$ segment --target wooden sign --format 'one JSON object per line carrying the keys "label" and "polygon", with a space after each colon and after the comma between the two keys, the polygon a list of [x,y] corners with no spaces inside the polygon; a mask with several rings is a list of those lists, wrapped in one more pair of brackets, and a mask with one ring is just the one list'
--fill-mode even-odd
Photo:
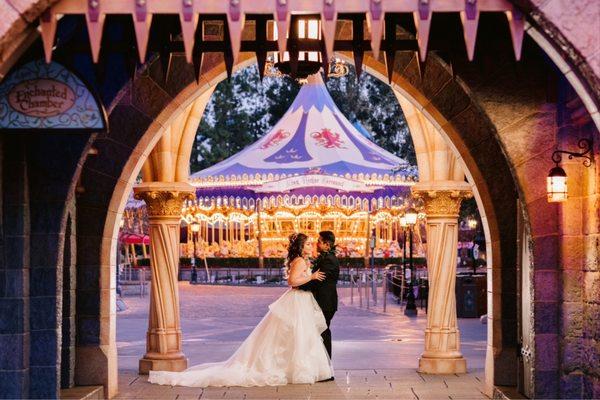
{"label": "wooden sign", "polygon": [[39,131],[84,132],[96,132],[106,130],[106,118],[104,110],[97,98],[83,82],[80,78],[60,64],[52,62],[48,64],[43,60],[37,60],[21,66],[11,73],[0,85],[0,131],[24,132]]}

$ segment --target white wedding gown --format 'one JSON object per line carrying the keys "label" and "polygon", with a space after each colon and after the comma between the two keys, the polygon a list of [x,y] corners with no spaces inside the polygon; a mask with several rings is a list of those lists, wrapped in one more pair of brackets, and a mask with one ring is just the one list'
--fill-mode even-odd
{"label": "white wedding gown", "polygon": [[180,372],[150,371],[149,382],[164,385],[174,385],[194,387],[223,386],[267,386],[284,385],[290,383],[312,383],[333,377],[333,368],[320,335],[326,328],[325,318],[311,292],[295,289],[289,289],[277,300],[269,306],[269,311],[232,356],[224,362],[201,364]]}

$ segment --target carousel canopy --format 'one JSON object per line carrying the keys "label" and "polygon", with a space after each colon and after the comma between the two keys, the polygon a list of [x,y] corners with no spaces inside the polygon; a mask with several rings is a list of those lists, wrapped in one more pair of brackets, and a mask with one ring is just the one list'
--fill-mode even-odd
{"label": "carousel canopy", "polygon": [[[191,254],[199,249],[209,257],[248,256],[285,256],[289,235],[295,232],[304,232],[314,236],[321,230],[335,230],[341,254],[356,257],[366,255],[366,238],[376,235],[378,253],[397,254],[400,227],[398,217],[403,211],[415,177],[414,168],[400,158],[379,147],[367,138],[360,125],[352,125],[335,105],[319,75],[313,75],[302,88],[290,108],[278,123],[262,138],[239,153],[207,169],[191,175],[190,180],[196,187],[196,199],[186,201],[182,210],[182,219],[188,226],[198,228],[195,239],[183,245],[182,254]],[[140,219],[140,213],[130,211],[127,215]],[[196,239],[198,246],[192,244]]]}
{"label": "carousel canopy", "polygon": [[[190,181],[204,187],[212,181],[233,185],[248,184],[251,180],[255,185],[303,175],[316,175],[342,178],[366,184],[406,183],[408,172],[406,161],[381,148],[365,137],[353,124],[348,121],[334,103],[323,82],[320,74],[314,74],[301,89],[290,108],[277,124],[259,140],[239,153],[211,167],[191,175]],[[327,180],[314,178],[310,186],[327,187]],[[348,191],[363,191],[360,185],[350,186]]]}

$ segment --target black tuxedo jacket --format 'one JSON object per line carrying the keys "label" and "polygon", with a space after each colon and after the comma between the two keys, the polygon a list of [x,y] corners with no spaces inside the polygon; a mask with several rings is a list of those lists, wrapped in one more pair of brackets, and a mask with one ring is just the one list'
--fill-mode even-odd
{"label": "black tuxedo jacket", "polygon": [[300,289],[312,292],[318,304],[324,312],[328,311],[333,312],[337,311],[338,301],[338,297],[336,287],[339,276],[339,261],[333,251],[320,254],[317,258],[312,268],[312,272],[319,270],[325,274],[325,279],[322,281],[313,280],[299,287]]}

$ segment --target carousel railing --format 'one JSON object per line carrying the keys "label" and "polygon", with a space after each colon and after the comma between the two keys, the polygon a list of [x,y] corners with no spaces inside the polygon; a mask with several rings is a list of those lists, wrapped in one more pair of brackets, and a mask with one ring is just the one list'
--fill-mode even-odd
{"label": "carousel railing", "polygon": [[[259,263],[258,257],[207,257],[206,261],[209,268],[253,268],[258,267]],[[364,257],[339,257],[340,265],[345,267],[360,268],[364,268]],[[403,259],[396,257],[376,257],[373,264],[377,267],[382,268],[390,264],[400,264]],[[263,260],[265,268],[279,268],[283,267],[285,263],[285,259],[281,257],[265,257]],[[189,268],[191,265],[191,257],[180,257],[180,268]],[[420,256],[413,259],[415,265],[424,265],[426,260]],[[149,266],[149,259],[138,260],[138,265]],[[204,263],[203,257],[197,257],[196,262]]]}
{"label": "carousel railing", "polygon": [[[409,289],[409,285],[401,266],[395,265],[389,265],[383,268],[375,268],[372,272],[369,268],[358,271],[354,271],[350,280],[350,304],[355,305],[355,296],[358,296],[358,307],[363,308],[370,309],[378,306],[378,291],[381,287],[382,311],[387,313],[387,301],[390,294],[396,301],[398,305],[405,305],[406,296]],[[416,283],[413,287],[416,297],[421,309],[427,312],[428,288],[427,272],[425,268],[416,269],[415,278]]]}
{"label": "carousel railing", "polygon": [[[180,272],[180,279],[195,284],[228,285],[242,285],[287,286],[284,268],[208,268],[208,276],[205,268],[201,264],[194,269],[187,269]],[[356,279],[360,276],[364,276],[364,280],[368,279],[371,285],[373,281],[370,268],[356,268],[348,266],[341,266],[339,275],[338,286],[349,288],[354,292],[358,284]],[[387,267],[375,267],[375,285],[379,287],[387,284],[384,280],[384,271]],[[369,292],[373,293],[372,288]]]}

